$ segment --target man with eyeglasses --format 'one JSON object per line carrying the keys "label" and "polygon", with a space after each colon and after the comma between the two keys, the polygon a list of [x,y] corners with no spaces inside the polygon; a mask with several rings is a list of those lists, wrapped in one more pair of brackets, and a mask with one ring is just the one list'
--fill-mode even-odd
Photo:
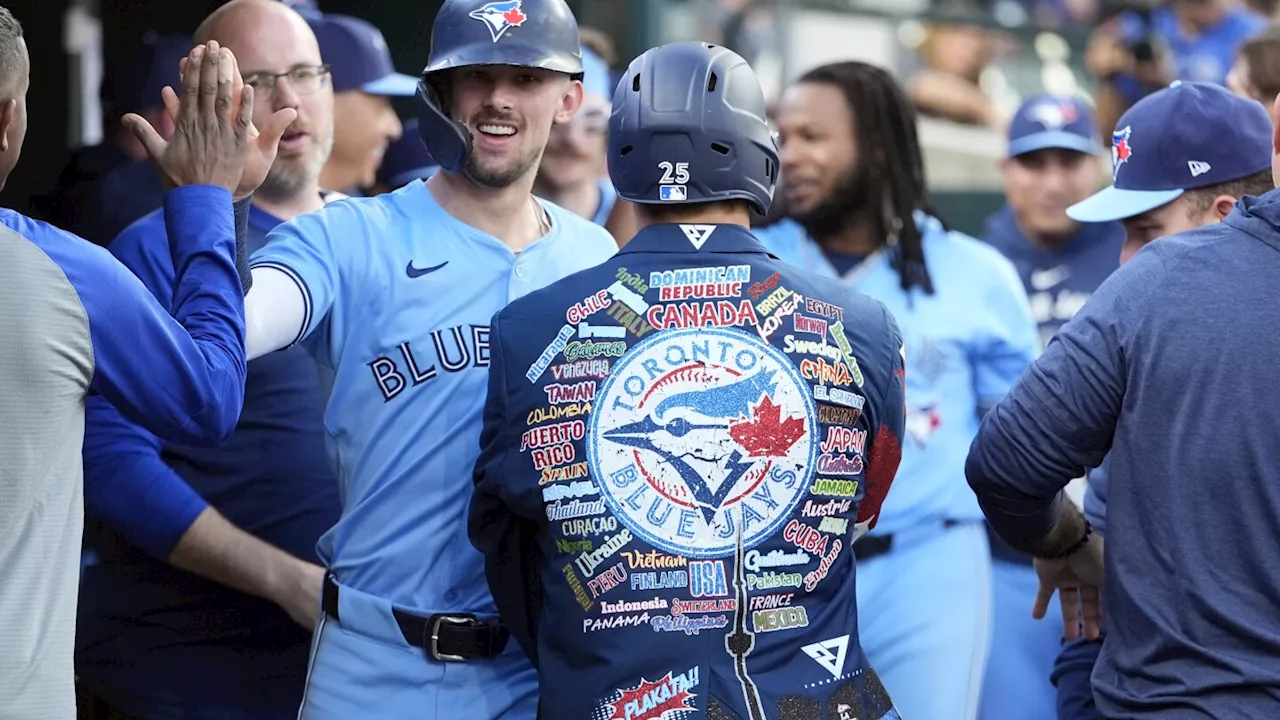
{"label": "man with eyeglasses", "polygon": [[412,97],[417,92],[417,78],[395,71],[390,52],[380,31],[365,20],[342,15],[326,14],[306,17],[319,43],[322,57],[330,69],[334,96],[334,142],[332,151],[321,175],[321,186],[349,194],[361,194],[375,184],[377,171],[390,144],[402,135],[403,128],[390,99],[394,97]]}
{"label": "man with eyeglasses", "polygon": [[613,185],[606,174],[606,141],[613,91],[609,69],[604,60],[583,44],[583,106],[571,122],[553,127],[534,183],[534,193],[608,229],[621,246],[635,233],[628,204],[619,202]]}
{"label": "man with eyeglasses", "polygon": [[[211,450],[161,442],[99,399],[89,401],[85,443],[86,511],[100,522],[90,539],[102,560],[85,571],[80,599],[76,658],[82,699],[100,719],[249,718],[268,720],[295,717],[304,687],[310,634],[319,612],[323,572],[316,557],[316,541],[339,518],[338,483],[327,462],[322,421],[323,400],[317,366],[304,349],[294,347],[249,361],[243,411],[235,431],[224,446]],[[316,39],[304,19],[286,5],[268,0],[234,0],[210,16],[197,31],[197,42],[216,39],[234,52],[246,82],[255,88],[254,120],[258,121],[285,107],[298,111],[265,181],[253,197],[248,237],[250,251],[262,247],[267,233],[283,221],[320,209],[327,201],[317,182],[333,141],[333,91]],[[108,248],[136,274],[163,305],[173,302],[173,274],[164,216],[156,212],[131,225]]]}

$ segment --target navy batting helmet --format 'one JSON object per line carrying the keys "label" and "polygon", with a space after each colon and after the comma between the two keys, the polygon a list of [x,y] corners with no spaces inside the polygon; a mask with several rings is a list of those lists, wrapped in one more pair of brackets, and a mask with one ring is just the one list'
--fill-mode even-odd
{"label": "navy batting helmet", "polygon": [[777,143],[768,125],[763,90],[746,60],[727,48],[696,42],[677,42],[649,50],[632,62],[615,92],[609,130],[608,167],[619,197],[640,204],[699,203],[736,199],[747,200],[760,215],[766,214],[771,204],[778,174],[779,157]]}
{"label": "navy batting helmet", "polygon": [[563,73],[580,78],[583,71],[580,41],[575,17],[564,0],[446,0],[437,15],[433,26],[430,56],[419,85],[419,132],[432,155],[446,171],[457,173],[463,168],[471,148],[471,135],[466,125],[451,118],[445,105],[440,84],[432,80],[438,73],[455,68],[483,65],[505,65],[536,68]]}

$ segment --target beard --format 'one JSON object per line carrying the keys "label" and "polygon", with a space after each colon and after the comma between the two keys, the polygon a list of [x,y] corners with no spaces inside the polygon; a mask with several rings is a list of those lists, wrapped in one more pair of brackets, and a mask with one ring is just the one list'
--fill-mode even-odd
{"label": "beard", "polygon": [[790,216],[803,227],[809,236],[821,244],[824,239],[837,235],[851,227],[859,216],[866,208],[870,195],[870,182],[869,173],[863,167],[846,171],[839,177],[831,194],[806,211],[791,211]]}
{"label": "beard", "polygon": [[313,153],[308,157],[301,158],[296,162],[275,162],[256,193],[270,200],[289,200],[303,192],[307,192],[316,187],[322,170],[330,154],[333,144],[333,138],[331,134],[327,139],[318,143]]}
{"label": "beard", "polygon": [[478,185],[492,189],[501,189],[509,187],[518,181],[533,169],[539,165],[542,153],[541,148],[534,148],[522,156],[518,157],[505,166],[499,167],[485,167],[480,165],[475,157],[474,153],[468,153],[462,174]]}

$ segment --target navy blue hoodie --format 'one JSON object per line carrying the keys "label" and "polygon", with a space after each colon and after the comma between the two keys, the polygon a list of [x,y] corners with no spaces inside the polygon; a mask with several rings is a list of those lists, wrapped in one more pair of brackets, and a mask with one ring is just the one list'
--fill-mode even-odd
{"label": "navy blue hoodie", "polygon": [[994,528],[1016,544],[1036,541],[1047,533],[1062,503],[1062,486],[1111,453],[1104,608],[1108,632],[1093,679],[1099,710],[1110,718],[1273,718],[1280,714],[1280,446],[1280,387],[1277,383],[1280,259],[1280,190],[1258,198],[1244,197],[1224,222],[1153,242],[1107,280],[1086,305],[1056,336],[1014,389],[986,416],[967,462],[967,476]]}

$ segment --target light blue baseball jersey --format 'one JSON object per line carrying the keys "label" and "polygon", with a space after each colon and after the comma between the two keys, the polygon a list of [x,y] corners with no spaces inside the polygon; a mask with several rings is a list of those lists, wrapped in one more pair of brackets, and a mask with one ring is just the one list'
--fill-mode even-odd
{"label": "light blue baseball jersey", "polygon": [[[904,336],[907,357],[906,376],[907,417],[902,460],[895,483],[884,504],[880,522],[873,534],[892,534],[931,520],[982,520],[982,515],[964,476],[964,463],[983,411],[1003,397],[1039,352],[1039,338],[1026,295],[1014,266],[990,246],[959,232],[947,231],[937,219],[917,213],[916,219],[923,236],[924,255],[936,292],[931,296],[918,289],[907,294],[886,250],[873,254],[842,277],[844,281],[885,304],[896,319]],[[770,251],[788,263],[832,277],[841,277],[819,246],[792,220],[753,230]]]}
{"label": "light blue baseball jersey", "polygon": [[389,194],[339,201],[277,227],[251,261],[254,268],[278,268],[298,282],[306,302],[306,319],[299,338],[333,379],[325,417],[329,453],[339,476],[343,508],[341,520],[319,540],[319,555],[341,584],[382,597],[410,610],[496,613],[483,573],[483,558],[468,541],[465,526],[487,387],[490,318],[512,300],[574,272],[597,265],[617,251],[616,242],[603,228],[549,203],[543,203],[553,229],[517,255],[496,238],[459,221],[442,208],[419,179]]}

